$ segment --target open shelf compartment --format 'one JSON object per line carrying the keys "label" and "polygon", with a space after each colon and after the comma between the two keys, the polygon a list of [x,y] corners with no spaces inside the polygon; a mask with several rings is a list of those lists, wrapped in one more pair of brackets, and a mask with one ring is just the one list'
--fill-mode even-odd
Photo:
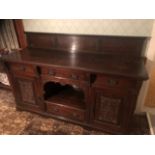
{"label": "open shelf compartment", "polygon": [[72,107],[74,108],[85,109],[85,96],[83,90],[78,87],[74,85],[67,85],[69,84],[63,85],[59,83],[52,82],[48,82],[44,84],[44,98],[45,102],[49,103],[53,103],[60,104],[66,106]]}

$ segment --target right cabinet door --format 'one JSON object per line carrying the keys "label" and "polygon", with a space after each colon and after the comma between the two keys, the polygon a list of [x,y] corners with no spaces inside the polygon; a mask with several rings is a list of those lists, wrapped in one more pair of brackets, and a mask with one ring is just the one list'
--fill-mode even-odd
{"label": "right cabinet door", "polygon": [[104,129],[111,132],[117,133],[123,131],[130,112],[130,106],[129,92],[125,91],[115,90],[116,89],[93,88],[92,96],[93,100],[91,114],[91,123],[97,127],[100,128]]}

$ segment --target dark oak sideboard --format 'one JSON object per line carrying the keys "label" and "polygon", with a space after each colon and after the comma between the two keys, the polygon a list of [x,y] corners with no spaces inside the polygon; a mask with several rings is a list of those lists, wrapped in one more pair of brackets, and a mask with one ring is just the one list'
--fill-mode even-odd
{"label": "dark oak sideboard", "polygon": [[143,37],[123,37],[101,36],[76,35],[33,33],[26,33],[28,47],[19,52],[14,52],[2,58],[6,66],[9,79],[12,86],[17,105],[17,109],[31,111],[43,115],[67,121],[81,125],[87,128],[102,130],[102,131],[115,134],[127,133],[131,119],[135,109],[137,97],[143,81],[149,79],[145,69],[143,52],[147,38]]}

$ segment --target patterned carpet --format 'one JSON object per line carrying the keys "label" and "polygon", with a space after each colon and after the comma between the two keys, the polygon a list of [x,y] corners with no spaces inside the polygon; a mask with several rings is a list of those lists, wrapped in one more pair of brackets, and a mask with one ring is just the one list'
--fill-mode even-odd
{"label": "patterned carpet", "polygon": [[[21,111],[16,111],[14,98],[11,92],[9,91],[4,90],[0,89],[0,134],[3,135],[103,135],[107,134],[102,132],[91,130],[93,131],[89,131],[85,129],[80,126],[65,122],[56,120],[51,118],[46,118],[29,112]],[[146,117],[145,115],[135,115],[132,122],[130,126],[131,127],[131,131],[128,135],[145,135],[150,134]]]}

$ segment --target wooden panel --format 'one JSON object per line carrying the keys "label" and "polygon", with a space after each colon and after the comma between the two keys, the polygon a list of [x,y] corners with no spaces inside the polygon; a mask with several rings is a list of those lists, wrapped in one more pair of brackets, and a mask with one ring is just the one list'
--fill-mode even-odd
{"label": "wooden panel", "polygon": [[[128,95],[127,91],[126,93],[116,89],[100,89],[96,88],[93,90],[95,90],[93,95],[94,105],[93,117],[94,121],[93,121],[97,126],[101,126],[103,127],[109,125],[118,128],[124,124],[124,115],[128,116],[127,112],[128,102],[131,102],[127,100]],[[128,112],[129,114],[129,111]]]}
{"label": "wooden panel", "polygon": [[26,64],[12,63],[10,66],[11,69],[14,74],[17,75],[15,74],[22,75],[35,76],[36,74],[35,66]]}
{"label": "wooden panel", "polygon": [[97,110],[96,114],[95,119],[100,121],[112,123],[117,124],[118,122],[118,117],[121,101],[122,100],[118,99],[106,97],[102,95],[97,95],[96,102],[97,106],[96,104],[96,112]]}
{"label": "wooden panel", "polygon": [[61,68],[57,69],[59,68],[47,67],[41,67],[41,71],[42,75],[51,76],[53,76],[63,78],[67,78],[73,80],[83,80],[89,82],[90,80],[90,74],[86,72],[76,70],[68,69],[63,69]]}
{"label": "wooden panel", "polygon": [[22,102],[26,103],[24,102],[32,104],[36,104],[35,98],[34,95],[34,86],[32,81],[28,80],[18,79],[18,83],[21,95]]}
{"label": "wooden panel", "polygon": [[47,104],[47,110],[48,112],[53,114],[54,115],[60,116],[75,120],[80,121],[84,121],[85,119],[85,115],[84,111],[80,110],[73,109],[68,107],[62,106],[64,105],[59,105],[51,103],[47,103],[46,106]]}
{"label": "wooden panel", "polygon": [[41,102],[42,100],[41,95],[40,80],[34,77],[25,76],[21,76],[15,75],[17,76],[13,76],[14,81],[13,86],[13,91],[17,92],[16,93],[16,102],[19,107],[30,110],[34,112],[37,112],[44,108],[43,104]]}
{"label": "wooden panel", "polygon": [[3,61],[2,62],[0,58],[0,72],[5,72],[4,62]]}
{"label": "wooden panel", "polygon": [[38,48],[50,49],[55,46],[55,37],[50,35],[44,34],[38,35],[40,34],[30,34],[32,35],[27,35],[27,39],[28,41],[29,47]]}
{"label": "wooden panel", "polygon": [[114,76],[102,75],[98,74],[95,81],[92,85],[92,86],[104,88],[106,87],[107,88],[116,88],[114,89],[120,88],[124,89],[125,88],[131,88],[132,86],[132,89],[135,85],[135,81],[134,83],[133,80],[130,79],[130,80],[126,78],[118,77]]}
{"label": "wooden panel", "polygon": [[103,53],[123,54],[124,54],[140,56],[143,54],[143,48],[146,42],[146,37],[134,37],[110,36],[84,35],[64,34],[50,34],[26,32],[29,47],[37,48],[52,49],[50,48],[61,50],[72,52],[84,52]]}
{"label": "wooden panel", "polygon": [[93,37],[81,36],[76,36],[58,35],[57,38],[57,44],[58,48],[67,50],[71,51],[69,50],[74,51],[84,51],[93,52],[97,52],[97,38]]}
{"label": "wooden panel", "polygon": [[118,54],[116,53],[121,54],[119,53],[124,54],[141,55],[141,54],[144,43],[144,38],[124,37],[105,37],[101,38],[100,50],[103,52],[104,51],[109,52],[113,52],[111,53]]}
{"label": "wooden panel", "polygon": [[18,43],[19,41],[20,48],[24,48],[27,47],[27,43],[25,34],[24,33],[24,29],[22,19],[15,19],[13,20],[16,32],[18,39]]}

